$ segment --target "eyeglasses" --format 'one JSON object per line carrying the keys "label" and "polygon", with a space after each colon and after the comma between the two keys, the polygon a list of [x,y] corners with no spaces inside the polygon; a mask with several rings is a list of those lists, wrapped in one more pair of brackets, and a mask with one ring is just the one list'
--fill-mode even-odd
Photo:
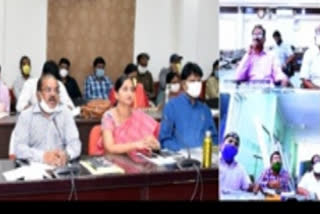
{"label": "eyeglasses", "polygon": [[57,94],[61,93],[60,92],[59,88],[54,88],[56,89],[50,88],[45,88],[40,91],[42,91],[46,93],[50,93],[53,92]]}

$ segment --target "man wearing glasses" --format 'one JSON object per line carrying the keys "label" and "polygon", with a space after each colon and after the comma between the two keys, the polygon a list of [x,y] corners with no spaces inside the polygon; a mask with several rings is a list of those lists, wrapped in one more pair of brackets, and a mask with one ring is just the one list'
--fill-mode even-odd
{"label": "man wearing glasses", "polygon": [[226,135],[223,143],[221,149],[221,156],[219,164],[219,186],[220,194],[231,194],[235,192],[242,191],[252,191],[253,186],[247,173],[242,165],[235,160],[235,156],[237,155],[239,147],[240,141],[238,134],[231,132]]}
{"label": "man wearing glasses", "polygon": [[286,76],[283,72],[279,61],[274,54],[270,53],[264,51],[264,45],[266,36],[266,32],[264,28],[260,25],[256,25],[253,29],[252,34],[252,42],[248,51],[244,56],[240,62],[237,68],[236,73],[236,80],[239,82],[250,82],[261,81],[272,84],[276,85],[287,86],[288,84],[288,80]]}
{"label": "man wearing glasses", "polygon": [[55,166],[64,166],[68,161],[76,158],[80,155],[81,147],[81,143],[79,139],[79,133],[70,110],[67,106],[60,103],[59,86],[57,79],[51,74],[45,74],[37,81],[37,94],[38,102],[22,112],[18,119],[15,129],[14,136],[14,148],[15,154],[18,159],[23,159],[34,162],[40,162]]}

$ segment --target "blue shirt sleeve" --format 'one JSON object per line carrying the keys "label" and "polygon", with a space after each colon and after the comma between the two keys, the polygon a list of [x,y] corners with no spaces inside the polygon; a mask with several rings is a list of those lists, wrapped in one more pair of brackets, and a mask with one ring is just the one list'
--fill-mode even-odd
{"label": "blue shirt sleeve", "polygon": [[160,129],[159,140],[161,144],[161,147],[164,148],[175,151],[177,151],[180,149],[177,142],[176,138],[174,134],[175,124],[174,126],[173,108],[172,110],[173,107],[170,102],[164,107],[163,114]]}
{"label": "blue shirt sleeve", "polygon": [[85,99],[90,100],[92,96],[90,88],[90,77],[86,77],[88,78],[85,80]]}
{"label": "blue shirt sleeve", "polygon": [[205,106],[206,116],[206,130],[209,130],[211,133],[212,138],[214,146],[215,145],[219,144],[218,143],[218,136],[216,127],[214,121],[212,114],[210,110],[207,106]]}

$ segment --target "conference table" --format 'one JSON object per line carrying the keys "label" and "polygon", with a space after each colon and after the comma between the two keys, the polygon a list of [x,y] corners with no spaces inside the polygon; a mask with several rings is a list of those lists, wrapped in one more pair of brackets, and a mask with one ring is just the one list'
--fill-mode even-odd
{"label": "conference table", "polygon": [[[17,120],[17,115],[13,115],[8,117],[2,118],[0,120],[0,159],[7,159],[8,157],[9,145],[12,129],[13,131],[15,124]],[[78,117],[76,117],[75,120],[79,131],[80,139],[82,143],[82,150],[81,154],[83,155],[87,155],[88,153],[88,141],[90,133],[90,130],[96,125],[100,124],[102,120],[98,119],[86,119]],[[161,112],[154,111],[150,111],[146,110],[145,112],[159,122],[160,122],[162,116]],[[218,127],[219,114],[218,111],[214,111],[213,114],[213,118],[216,124],[216,127]]]}
{"label": "conference table", "polygon": [[[103,200],[120,200],[124,201],[137,200],[159,200],[163,201],[180,200],[186,201],[191,200],[218,200],[218,167],[214,163],[210,169],[200,169],[199,172],[194,169],[186,169],[182,170],[174,167],[159,166],[149,162],[138,163],[133,161],[126,155],[106,155],[105,158],[124,169],[125,174],[91,175],[84,167],[80,167],[80,173],[74,177],[74,184],[73,186],[70,177],[60,178],[52,178],[44,180],[20,181],[7,182],[3,176],[3,172],[14,169],[15,165],[14,161],[2,159],[0,161],[0,200],[57,200],[61,201],[74,200]],[[72,192],[71,194],[72,187],[75,187]]]}

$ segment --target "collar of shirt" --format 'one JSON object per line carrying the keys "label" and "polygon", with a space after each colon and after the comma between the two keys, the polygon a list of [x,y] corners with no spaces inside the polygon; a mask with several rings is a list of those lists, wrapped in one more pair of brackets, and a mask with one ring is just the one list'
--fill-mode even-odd
{"label": "collar of shirt", "polygon": [[195,99],[195,103],[193,103],[191,102],[191,98],[185,93],[187,92],[182,92],[180,96],[181,96],[183,101],[189,105],[193,107],[197,107],[198,106],[200,101],[197,99]]}
{"label": "collar of shirt", "polygon": [[277,173],[277,175],[273,173],[273,171],[270,167],[268,170],[268,173],[273,175],[276,176],[280,177],[284,175],[285,173],[286,175],[286,170],[283,168],[282,167],[280,171],[278,175]]}
{"label": "collar of shirt", "polygon": [[96,81],[105,81],[106,80],[106,76],[104,76],[100,78],[99,79],[96,75],[92,75],[92,78]]}
{"label": "collar of shirt", "polygon": [[263,49],[260,53],[256,54],[253,55],[255,56],[262,56],[267,54],[268,53],[264,50]]}
{"label": "collar of shirt", "polygon": [[[39,103],[38,103],[34,105],[32,113],[33,112],[35,114],[42,113],[42,109],[41,111],[40,107]],[[58,113],[62,112],[62,106],[59,104],[57,107],[56,111],[51,115],[50,116],[50,117],[53,116],[57,115]]]}
{"label": "collar of shirt", "polygon": [[236,160],[235,160],[230,164],[228,164],[221,156],[220,160],[220,164],[226,166],[224,167],[233,168],[237,167],[238,164]]}

